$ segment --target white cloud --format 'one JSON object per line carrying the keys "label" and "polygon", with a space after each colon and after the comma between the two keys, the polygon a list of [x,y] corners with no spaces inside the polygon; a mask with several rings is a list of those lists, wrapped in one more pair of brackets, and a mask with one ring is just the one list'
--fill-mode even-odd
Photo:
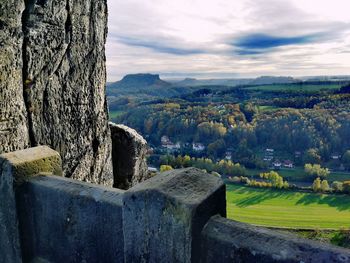
{"label": "white cloud", "polygon": [[[159,73],[168,76],[177,76],[192,75],[216,77],[229,76],[286,75],[350,74],[350,55],[349,51],[350,41],[350,16],[346,13],[350,8],[350,2],[346,0],[284,0],[190,0],[109,0],[109,34],[107,46],[107,64],[109,81],[119,80],[124,74],[143,72]],[[234,44],[236,40],[245,35],[261,34],[284,38],[296,37],[297,41],[284,46],[280,45],[270,48],[260,49],[258,53],[251,50],[238,50]],[[306,38],[313,34],[318,34],[317,39],[309,40],[304,43],[300,39]]]}

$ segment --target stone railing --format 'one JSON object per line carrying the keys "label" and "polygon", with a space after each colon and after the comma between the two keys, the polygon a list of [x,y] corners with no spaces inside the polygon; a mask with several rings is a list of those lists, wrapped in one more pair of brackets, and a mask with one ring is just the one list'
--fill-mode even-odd
{"label": "stone railing", "polygon": [[319,243],[229,220],[225,218],[226,211],[225,186],[220,179],[193,168],[171,171],[152,178],[125,191],[84,183],[61,177],[59,154],[47,147],[42,146],[22,151],[0,155],[0,262],[166,262],[346,262],[350,262],[350,251]]}

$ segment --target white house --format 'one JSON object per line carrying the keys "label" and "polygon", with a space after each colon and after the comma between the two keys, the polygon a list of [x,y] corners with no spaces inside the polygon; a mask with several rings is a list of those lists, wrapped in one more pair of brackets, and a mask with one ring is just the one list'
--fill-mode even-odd
{"label": "white house", "polygon": [[192,146],[193,150],[198,152],[203,151],[205,150],[205,146],[201,143],[193,143]]}
{"label": "white house", "polygon": [[337,160],[341,159],[341,155],[337,153],[333,153],[332,155],[331,153],[331,159],[336,160]]}
{"label": "white house", "polygon": [[279,161],[277,160],[274,162],[273,163],[274,168],[278,169],[282,167],[282,163]]}

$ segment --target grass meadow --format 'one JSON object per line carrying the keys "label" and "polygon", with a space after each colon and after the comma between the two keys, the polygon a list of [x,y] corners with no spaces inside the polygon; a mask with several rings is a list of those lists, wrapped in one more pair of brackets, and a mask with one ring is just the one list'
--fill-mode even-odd
{"label": "grass meadow", "polygon": [[297,229],[327,229],[334,230],[344,228],[350,228],[350,196],[346,195],[331,195],[308,193],[268,189],[261,189],[230,184],[227,184],[227,217],[231,219],[256,225],[271,227]]}

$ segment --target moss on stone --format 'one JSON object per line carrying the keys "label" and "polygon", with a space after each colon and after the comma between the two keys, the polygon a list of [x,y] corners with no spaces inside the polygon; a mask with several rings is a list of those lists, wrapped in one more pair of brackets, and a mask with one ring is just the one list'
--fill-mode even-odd
{"label": "moss on stone", "polygon": [[14,165],[13,169],[14,169],[13,173],[14,175],[15,181],[18,185],[19,184],[23,182],[30,177],[34,176],[40,173],[51,173],[58,176],[62,176],[61,164],[61,160],[59,156],[51,156],[53,157],[49,157],[29,162],[26,162]]}

